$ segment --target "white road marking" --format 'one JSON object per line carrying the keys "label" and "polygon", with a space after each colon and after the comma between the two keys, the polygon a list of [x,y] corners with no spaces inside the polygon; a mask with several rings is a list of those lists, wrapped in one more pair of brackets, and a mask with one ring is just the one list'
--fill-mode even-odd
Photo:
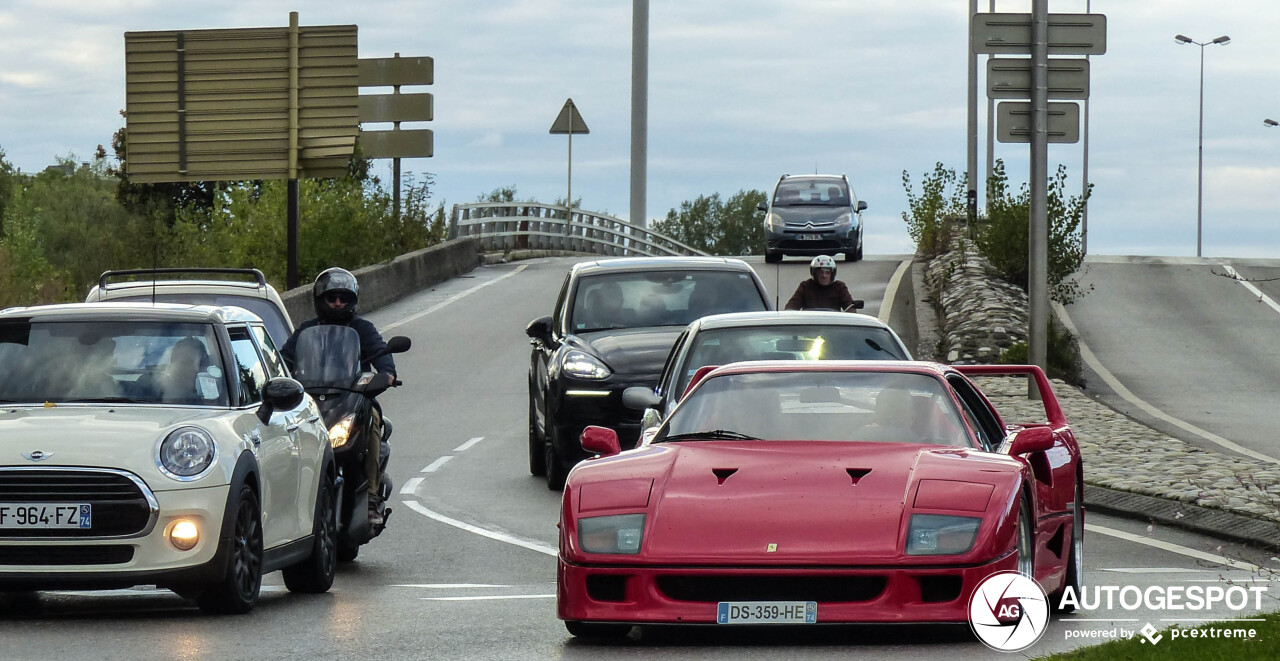
{"label": "white road marking", "polygon": [[1173,618],[1161,618],[1160,621],[1165,622],[1200,622],[1217,621],[1219,620],[1233,622],[1262,622],[1266,619],[1258,618]]}
{"label": "white road marking", "polygon": [[1279,304],[1261,291],[1251,283],[1240,279],[1239,274],[1230,265],[1222,264],[1222,266],[1227,273],[1229,275],[1257,297],[1259,301],[1266,304],[1279,314],[1280,312],[1280,304]]}
{"label": "white road marking", "polygon": [[510,585],[488,584],[480,584],[461,583],[457,584],[394,584],[389,587],[419,588],[434,589],[450,589],[473,588],[508,588],[515,587]]}
{"label": "white road marking", "polygon": [[1104,535],[1168,551],[1182,555],[1230,567],[1252,571],[1256,571],[1260,569],[1257,565],[1167,542],[1122,531],[1086,523],[1084,528],[1090,532]]}
{"label": "white road marking", "polygon": [[1153,574],[1176,573],[1204,573],[1212,570],[1202,569],[1181,568],[1167,567],[1140,567],[1138,568],[1102,568],[1101,571],[1131,574]]}
{"label": "white road marking", "polygon": [[435,472],[448,461],[452,459],[452,455],[447,455],[439,458],[423,469],[421,472],[426,473]]}
{"label": "white road marking", "polygon": [[417,488],[425,479],[421,477],[415,477],[406,481],[399,493],[403,495],[413,495]]}
{"label": "white road marking", "polygon": [[[52,594],[77,597],[151,597],[168,595],[177,597],[177,595],[168,589],[153,587],[149,588],[128,588],[113,590],[90,590],[80,591],[60,590],[48,591]],[[261,585],[260,592],[266,593],[278,593],[286,591],[286,587],[281,585]]]}
{"label": "white road marking", "polygon": [[1053,308],[1069,332],[1076,337],[1081,356],[1086,363],[1096,373],[1120,396],[1152,416],[1234,452],[1269,463],[1280,464],[1280,459],[1260,453],[1167,414],[1139,398],[1126,388],[1114,375],[1107,370],[1084,342],[1079,332],[1060,303],[1052,302]]}
{"label": "white road marking", "polygon": [[464,601],[487,600],[502,600],[525,599],[542,599],[555,598],[556,594],[546,594],[542,595],[503,595],[481,596],[449,597],[422,597],[421,600],[445,601]]}
{"label": "white road marking", "polygon": [[554,547],[536,541],[523,539],[506,533],[494,531],[460,521],[435,512],[427,508],[417,501],[411,500],[402,500],[403,504],[424,516],[448,525],[489,538],[552,556],[558,556],[558,550]]}
{"label": "white road marking", "polygon": [[911,260],[904,260],[898,266],[890,280],[884,296],[882,302],[878,316],[878,320],[888,326],[889,319],[898,289],[905,272],[911,267]]}
{"label": "white road marking", "polygon": [[469,449],[479,442],[483,440],[484,437],[475,437],[470,439],[464,443],[453,450],[454,452],[458,453],[463,452]]}
{"label": "white road marking", "polygon": [[1136,618],[1129,619],[1127,618],[1073,618],[1060,620],[1064,623],[1089,622],[1135,622],[1140,621]]}
{"label": "white road marking", "polygon": [[422,311],[400,320],[386,325],[381,328],[384,336],[388,330],[415,320],[440,309],[483,288],[492,285],[516,274],[528,268],[528,264],[520,266],[508,273],[489,281],[482,283],[457,294]]}

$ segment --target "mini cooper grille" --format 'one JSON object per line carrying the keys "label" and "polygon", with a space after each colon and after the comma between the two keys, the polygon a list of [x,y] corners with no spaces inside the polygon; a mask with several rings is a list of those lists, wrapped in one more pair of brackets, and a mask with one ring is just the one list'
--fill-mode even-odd
{"label": "mini cooper grille", "polygon": [[8,504],[37,503],[67,503],[88,504],[92,505],[92,527],[88,529],[61,528],[57,529],[0,529],[0,538],[62,538],[119,536],[141,533],[150,522],[151,509],[146,496],[134,481],[123,475],[101,471],[35,470],[0,470],[0,502]]}
{"label": "mini cooper grille", "polygon": [[126,545],[94,545],[90,546],[42,546],[10,547],[0,546],[0,565],[29,565],[46,566],[123,564],[132,560],[134,553],[134,547]]}
{"label": "mini cooper grille", "polygon": [[886,578],[879,576],[710,576],[685,575],[659,577],[657,583],[659,588],[667,597],[680,601],[707,602],[734,601],[811,601],[835,603],[842,602],[863,602],[873,600],[882,593],[886,585]]}

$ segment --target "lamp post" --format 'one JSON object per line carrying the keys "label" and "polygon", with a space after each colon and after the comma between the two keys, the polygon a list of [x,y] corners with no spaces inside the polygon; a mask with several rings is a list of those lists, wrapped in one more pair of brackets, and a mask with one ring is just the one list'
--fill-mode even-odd
{"label": "lamp post", "polygon": [[1177,44],[1193,44],[1201,47],[1200,62],[1200,90],[1199,113],[1198,164],[1197,228],[1197,257],[1202,257],[1202,209],[1203,187],[1203,111],[1204,89],[1204,47],[1211,44],[1227,45],[1230,41],[1229,36],[1224,35],[1207,42],[1197,42],[1186,36],[1179,34],[1174,37]]}

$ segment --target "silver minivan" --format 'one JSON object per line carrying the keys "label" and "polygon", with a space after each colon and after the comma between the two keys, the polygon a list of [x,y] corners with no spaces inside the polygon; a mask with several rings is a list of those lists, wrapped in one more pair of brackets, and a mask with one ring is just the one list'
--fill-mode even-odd
{"label": "silver minivan", "polygon": [[786,255],[812,255],[842,253],[846,262],[862,260],[863,252],[863,224],[861,213],[868,205],[857,199],[846,175],[784,175],[778,181],[769,202],[761,202],[757,209],[765,212],[765,262],[777,263]]}

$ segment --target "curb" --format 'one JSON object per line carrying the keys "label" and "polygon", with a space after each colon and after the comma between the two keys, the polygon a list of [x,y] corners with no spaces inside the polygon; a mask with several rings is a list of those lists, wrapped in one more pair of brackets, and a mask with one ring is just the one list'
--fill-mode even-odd
{"label": "curb", "polygon": [[554,250],[530,250],[515,250],[508,252],[499,251],[482,253],[480,257],[480,264],[487,265],[506,263],[513,261],[546,257],[557,257],[590,256],[595,254],[570,251]]}
{"label": "curb", "polygon": [[1103,513],[1134,519],[1159,522],[1190,531],[1257,546],[1266,549],[1272,549],[1280,545],[1280,522],[1257,518],[1168,499],[1122,491],[1086,484],[1084,492],[1085,507]]}

